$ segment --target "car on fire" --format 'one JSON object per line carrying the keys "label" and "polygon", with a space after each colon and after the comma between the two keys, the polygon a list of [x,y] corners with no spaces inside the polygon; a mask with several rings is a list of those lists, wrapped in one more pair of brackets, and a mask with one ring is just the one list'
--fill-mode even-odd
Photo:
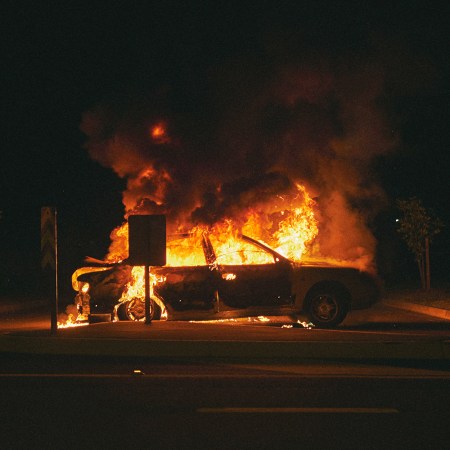
{"label": "car on fire", "polygon": [[[160,267],[150,267],[151,287],[150,291],[152,319],[181,320],[208,320],[244,317],[271,316],[307,317],[315,326],[325,328],[335,327],[342,322],[350,310],[368,308],[378,300],[380,295],[379,283],[375,276],[357,269],[322,263],[299,263],[291,261],[263,243],[244,235],[237,236],[239,247],[216,241],[213,236],[203,233],[200,237],[189,234],[168,236],[167,243],[168,265]],[[75,271],[72,278],[73,286],[79,295],[89,299],[90,320],[105,314],[112,320],[145,320],[144,295],[130,293],[128,285],[133,276],[133,270],[142,269],[129,265],[126,260],[119,263],[99,263]],[[171,263],[171,254],[184,253],[183,264]]]}

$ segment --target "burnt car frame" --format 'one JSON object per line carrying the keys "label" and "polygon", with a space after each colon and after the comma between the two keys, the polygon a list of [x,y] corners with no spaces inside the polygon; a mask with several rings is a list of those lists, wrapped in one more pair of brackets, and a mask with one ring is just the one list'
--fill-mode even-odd
{"label": "burnt car frame", "polygon": [[[367,308],[377,302],[380,296],[379,282],[374,276],[354,268],[338,266],[322,263],[294,263],[263,243],[244,235],[238,236],[244,246],[238,251],[218,252],[206,233],[196,240],[196,247],[189,248],[190,234],[168,237],[168,249],[177,242],[189,243],[184,250],[193,253],[203,252],[204,264],[152,267],[151,272],[153,279],[151,294],[152,319],[160,319],[162,310],[166,312],[167,320],[207,320],[243,317],[286,315],[307,318],[316,326],[325,328],[339,325],[350,310]],[[136,297],[119,302],[131,275],[132,267],[126,261],[116,264],[104,264],[78,269],[73,276],[73,284],[75,291],[89,283],[90,313],[92,318],[100,314],[107,314],[116,320],[144,320],[144,298]],[[252,260],[258,263],[246,264],[246,252],[251,252]]]}

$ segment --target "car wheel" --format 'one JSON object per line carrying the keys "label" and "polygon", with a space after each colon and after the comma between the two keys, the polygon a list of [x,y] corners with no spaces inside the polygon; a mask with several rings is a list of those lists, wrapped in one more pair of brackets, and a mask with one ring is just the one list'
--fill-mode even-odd
{"label": "car wheel", "polygon": [[125,320],[129,320],[126,310],[128,306],[129,301],[124,301],[126,302],[119,303],[116,307],[116,313],[118,320],[123,321]]}
{"label": "car wheel", "polygon": [[[126,319],[136,321],[145,321],[145,303],[144,299],[138,298],[134,298],[126,303],[125,301],[126,306],[124,310],[126,317]],[[155,302],[151,300],[151,320],[159,320],[161,316],[161,309],[159,305]],[[119,310],[118,313],[119,316]]]}
{"label": "car wheel", "polygon": [[307,306],[307,311],[312,323],[318,327],[325,328],[335,327],[343,321],[347,314],[348,310],[348,295],[343,289],[330,285],[324,285],[315,289],[308,295]]}
{"label": "car wheel", "polygon": [[126,314],[128,320],[138,321],[142,321],[145,320],[145,302],[140,298],[133,298],[133,299],[128,302],[127,301]]}

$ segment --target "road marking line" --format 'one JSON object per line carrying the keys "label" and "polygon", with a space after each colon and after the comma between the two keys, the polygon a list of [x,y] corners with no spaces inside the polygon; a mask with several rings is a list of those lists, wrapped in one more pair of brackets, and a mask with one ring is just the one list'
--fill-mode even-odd
{"label": "road marking line", "polygon": [[246,414],[257,413],[311,413],[315,414],[319,413],[338,414],[395,414],[399,413],[399,410],[394,408],[350,408],[352,407],[344,408],[322,407],[234,407],[212,408],[205,407],[196,409],[198,413],[214,414],[229,413],[242,413]]}

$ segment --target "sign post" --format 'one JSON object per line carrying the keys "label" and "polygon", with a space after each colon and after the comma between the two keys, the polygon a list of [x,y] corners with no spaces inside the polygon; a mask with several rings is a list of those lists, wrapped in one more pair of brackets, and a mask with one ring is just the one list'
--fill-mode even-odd
{"label": "sign post", "polygon": [[164,215],[130,215],[128,219],[128,224],[129,262],[131,265],[144,266],[145,274],[144,278],[145,284],[145,324],[151,324],[151,314],[153,310],[151,306],[150,285],[150,266],[164,266],[166,263],[166,219]]}
{"label": "sign post", "polygon": [[46,285],[54,287],[50,289],[49,301],[51,321],[51,333],[56,335],[57,327],[58,303],[58,266],[57,243],[57,212],[55,207],[41,207],[41,267],[45,279]]}

